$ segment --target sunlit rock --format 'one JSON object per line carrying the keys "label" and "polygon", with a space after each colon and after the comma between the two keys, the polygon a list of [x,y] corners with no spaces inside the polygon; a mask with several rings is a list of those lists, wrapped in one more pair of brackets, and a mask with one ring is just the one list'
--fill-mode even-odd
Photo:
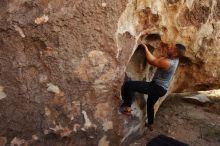
{"label": "sunlit rock", "polygon": [[[144,51],[139,49],[139,43],[149,43],[155,48],[153,54],[157,56],[166,55],[163,44],[178,43],[185,45],[187,49],[185,58],[183,58],[168,92],[196,91],[201,90],[216,89],[220,87],[220,64],[220,53],[219,49],[220,43],[220,19],[219,0],[167,0],[161,1],[157,0],[101,1],[93,0],[87,1],[73,0],[15,0],[11,1],[1,0],[0,13],[0,81],[4,89],[0,90],[0,119],[7,119],[7,122],[2,122],[0,131],[3,136],[14,135],[22,139],[32,139],[32,135],[38,133],[44,135],[54,133],[64,137],[74,134],[73,139],[76,145],[112,145],[129,144],[136,140],[143,132],[144,123],[146,119],[146,106],[145,101],[148,97],[139,94],[132,107],[133,118],[129,119],[122,116],[119,112],[121,86],[125,80],[141,80],[150,81],[156,69],[148,64],[145,59]],[[155,105],[156,112],[166,96],[163,96]],[[142,32],[147,32],[147,36],[141,36]]]}

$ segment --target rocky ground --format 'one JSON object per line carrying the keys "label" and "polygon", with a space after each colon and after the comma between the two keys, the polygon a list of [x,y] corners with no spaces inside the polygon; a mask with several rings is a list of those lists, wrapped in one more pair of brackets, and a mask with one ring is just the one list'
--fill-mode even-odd
{"label": "rocky ground", "polygon": [[[158,135],[162,134],[173,138],[188,144],[191,146],[216,146],[220,145],[220,98],[217,96],[211,97],[212,103],[203,104],[199,104],[195,102],[190,102],[183,99],[182,95],[176,94],[171,94],[165,101],[160,108],[155,118],[154,131],[150,131],[146,128],[144,135],[136,141],[131,144],[131,146],[145,146],[150,140]],[[61,138],[55,135],[47,135],[47,136],[38,141],[28,145],[37,146],[75,146],[76,142],[71,137]],[[95,137],[90,139],[83,139],[83,130],[80,135],[82,136],[80,139],[82,145],[84,145],[89,141],[90,145],[97,145],[95,142]],[[77,135],[71,135],[73,137]],[[127,116],[123,118],[128,118]],[[84,137],[89,137],[85,135]],[[118,144],[114,145],[118,146]]]}
{"label": "rocky ground", "polygon": [[148,130],[145,131],[145,135],[141,139],[131,145],[134,146],[143,146],[149,141],[153,138],[160,134],[164,134],[165,135],[186,143],[192,146],[220,146],[220,98],[212,97],[213,103],[204,105],[200,104],[190,103],[185,101],[179,96],[169,96],[160,108],[156,116],[155,121],[154,129],[153,133]]}

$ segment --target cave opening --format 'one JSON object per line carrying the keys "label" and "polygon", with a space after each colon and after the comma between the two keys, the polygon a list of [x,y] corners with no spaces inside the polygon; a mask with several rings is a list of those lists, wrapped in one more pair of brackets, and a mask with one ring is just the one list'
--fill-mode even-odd
{"label": "cave opening", "polygon": [[[150,80],[153,75],[154,70],[155,72],[155,67],[154,67],[147,63],[146,57],[145,50],[144,46],[141,44],[139,44],[133,54],[128,63],[126,67],[125,73],[125,77],[124,82],[130,80],[151,81]],[[165,44],[165,43],[162,42],[161,37],[160,35],[156,33],[152,33],[140,38],[141,39],[140,42],[146,44],[150,51],[151,52],[161,52],[161,48],[163,48]]]}
{"label": "cave opening", "polygon": [[129,79],[130,80],[144,80],[145,76],[145,71],[147,63],[147,61],[145,55],[145,48],[141,45],[139,45],[132,56],[126,68],[125,75],[126,73],[126,75]]}
{"label": "cave opening", "polygon": [[155,41],[160,40],[161,42],[161,38],[159,34],[150,34],[146,36],[145,39],[149,41]]}
{"label": "cave opening", "polygon": [[[149,65],[146,58],[145,49],[143,45],[141,44],[139,44],[131,57],[126,67],[125,74],[124,83],[131,80],[134,81],[151,81],[156,70],[156,67]],[[161,41],[161,38],[159,34],[153,33],[155,34],[148,34],[148,35],[141,38],[140,42],[146,44],[149,49],[152,53],[156,53],[161,51],[161,46],[165,44]],[[145,106],[145,98],[144,100],[145,95],[143,94],[135,93],[135,99],[132,99],[133,101],[136,100],[139,105],[140,109],[143,109]]]}

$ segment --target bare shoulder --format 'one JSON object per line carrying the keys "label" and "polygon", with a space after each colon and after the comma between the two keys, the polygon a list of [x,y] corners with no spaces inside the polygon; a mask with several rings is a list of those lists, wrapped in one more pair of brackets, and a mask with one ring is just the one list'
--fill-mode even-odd
{"label": "bare shoulder", "polygon": [[160,68],[162,68],[166,70],[168,70],[169,69],[171,65],[169,59],[165,57],[161,57],[157,59],[156,59],[154,63],[154,65]]}

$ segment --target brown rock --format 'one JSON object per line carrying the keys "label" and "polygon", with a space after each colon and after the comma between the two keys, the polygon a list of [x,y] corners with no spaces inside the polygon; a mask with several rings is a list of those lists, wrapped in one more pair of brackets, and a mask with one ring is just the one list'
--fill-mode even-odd
{"label": "brown rock", "polygon": [[111,111],[111,108],[110,108],[108,103],[100,103],[98,104],[97,104],[96,108],[95,117],[100,120],[104,120],[107,119],[110,113],[109,111]]}
{"label": "brown rock", "polygon": [[0,146],[5,146],[7,142],[7,138],[5,137],[0,137]]}
{"label": "brown rock", "polygon": [[[134,139],[139,134],[146,116],[144,111],[146,108],[142,101],[136,101],[138,120],[122,118],[118,111],[120,92],[126,72],[128,77],[133,80],[151,80],[156,69],[147,64],[143,50],[136,52],[141,32],[146,31],[149,35],[143,38],[156,48],[154,52],[155,56],[164,55],[165,51],[161,46],[162,43],[182,43],[187,47],[186,56],[181,62],[170,89],[175,92],[205,90],[219,88],[220,65],[219,36],[220,27],[219,18],[219,1],[205,0],[189,1],[169,0],[163,1],[147,0],[132,0],[128,1],[122,0],[101,1],[93,0],[88,1],[76,0],[72,1],[68,0],[16,0],[12,1],[2,0],[0,7],[0,80],[5,89],[0,91],[0,105],[0,119],[7,119],[7,122],[1,122],[0,130],[4,136],[17,134],[11,131],[19,131],[18,136],[22,135],[30,139],[33,133],[43,132],[47,133],[54,132],[68,136],[72,129],[78,133],[73,137],[76,145],[97,145],[100,139],[100,145],[120,145],[122,138]],[[83,144],[78,141],[84,141],[91,138],[78,135],[81,131],[86,135],[97,134],[92,142],[88,140]],[[165,98],[164,96],[155,106],[156,111]],[[119,134],[112,134],[111,131]]]}
{"label": "brown rock", "polygon": [[27,142],[23,139],[21,139],[16,137],[12,139],[14,140],[11,141],[11,146],[20,146],[26,143]]}
{"label": "brown rock", "polygon": [[3,91],[4,87],[2,86],[0,86],[0,100],[5,99],[3,98],[7,97],[6,93]]}
{"label": "brown rock", "polygon": [[105,134],[99,141],[99,142],[98,146],[109,146],[109,141],[107,141],[107,136]]}

